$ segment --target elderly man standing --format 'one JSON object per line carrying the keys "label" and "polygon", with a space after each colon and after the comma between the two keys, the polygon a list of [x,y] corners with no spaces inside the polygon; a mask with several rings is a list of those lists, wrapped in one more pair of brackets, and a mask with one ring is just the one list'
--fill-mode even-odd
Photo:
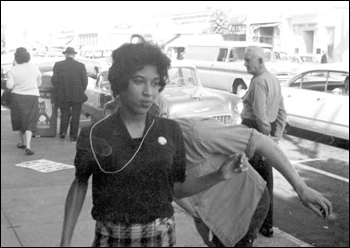
{"label": "elderly man standing", "polygon": [[[278,79],[267,70],[265,66],[265,55],[264,51],[261,47],[253,46],[248,46],[244,59],[247,72],[253,75],[248,91],[242,99],[243,100],[242,123],[248,127],[253,128],[266,135],[271,136],[274,140],[278,141],[282,136],[286,121],[286,113],[281,92],[281,87]],[[270,196],[270,208],[265,220],[260,230],[263,235],[267,237],[273,237],[273,178],[272,167],[266,162],[264,158],[256,154],[253,158],[249,161],[254,168],[267,183]]]}
{"label": "elderly man standing", "polygon": [[70,123],[70,140],[73,142],[77,141],[82,104],[88,99],[84,92],[86,89],[88,81],[85,65],[79,62],[74,60],[76,53],[73,47],[68,47],[63,53],[67,59],[63,61],[56,62],[53,69],[52,83],[55,89],[57,98],[61,112],[60,134],[60,138],[64,139],[67,133],[68,126]]}

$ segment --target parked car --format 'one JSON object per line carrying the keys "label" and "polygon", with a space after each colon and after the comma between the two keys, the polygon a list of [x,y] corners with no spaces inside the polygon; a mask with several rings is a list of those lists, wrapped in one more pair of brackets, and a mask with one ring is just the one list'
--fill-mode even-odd
{"label": "parked car", "polygon": [[274,50],[274,55],[276,60],[281,61],[288,61],[288,53],[283,51],[278,51]]}
{"label": "parked car", "polygon": [[46,52],[45,57],[61,57],[59,58],[64,59],[64,56],[62,52],[65,50],[65,47],[52,47]]}
{"label": "parked car", "polygon": [[[174,61],[169,71],[169,80],[166,87],[162,93],[167,101],[169,118],[201,116],[206,117],[213,117],[226,124],[236,124],[240,122],[240,115],[239,111],[240,103],[240,97],[226,92],[204,88],[198,78],[196,68],[191,64],[179,61]],[[104,111],[104,105],[108,102],[112,100],[112,94],[108,78],[108,70],[101,71],[96,80],[89,77],[89,83],[85,92],[89,100],[83,104],[82,113],[87,117],[91,117],[92,122],[98,121],[110,113],[116,111],[110,110]]]}
{"label": "parked car", "polygon": [[243,96],[248,88],[252,77],[252,75],[247,73],[246,67],[244,65],[244,55],[248,46],[259,46],[265,51],[265,64],[268,70],[278,78],[281,83],[286,81],[295,75],[299,67],[299,64],[287,62],[283,63],[275,59],[272,45],[263,43],[240,41],[219,41],[217,42],[198,42],[195,44],[188,44],[184,59],[194,64],[198,69],[199,75],[202,82],[205,87],[227,91],[238,95]]}
{"label": "parked car", "polygon": [[303,54],[299,55],[297,54],[295,55],[290,55],[288,56],[288,60],[295,63],[306,64],[316,64],[320,63],[320,62],[316,55],[310,54]]}
{"label": "parked car", "polygon": [[[52,72],[54,64],[58,61],[61,61],[65,59],[64,57],[34,57],[32,58],[31,58],[30,62],[36,64],[41,72],[42,74],[46,72]],[[98,72],[102,67],[106,65],[106,64],[96,60],[92,59],[85,59],[77,58],[76,60],[84,64],[86,68],[87,74],[88,76],[96,79],[97,77]],[[13,65],[14,58],[10,59],[5,59],[1,61],[1,87],[2,89],[6,89],[7,74],[9,70]]]}
{"label": "parked car", "polygon": [[78,53],[78,56],[91,59],[99,59],[103,58],[107,59],[111,58],[111,55],[114,49],[111,48],[90,46],[86,46],[82,48],[81,48]]}
{"label": "parked car", "polygon": [[349,68],[339,64],[317,64],[301,72],[282,86],[282,91],[288,118],[288,123],[290,126],[332,136],[346,140],[349,140],[349,95],[339,93],[344,86],[345,77],[349,75]]}

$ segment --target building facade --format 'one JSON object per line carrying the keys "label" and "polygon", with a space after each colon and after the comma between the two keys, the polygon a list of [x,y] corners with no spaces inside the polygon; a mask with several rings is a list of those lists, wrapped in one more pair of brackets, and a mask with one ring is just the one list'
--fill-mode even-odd
{"label": "building facade", "polygon": [[330,62],[338,62],[349,63],[349,9],[335,8],[323,13],[311,13],[284,15],[257,15],[251,16],[247,15],[243,16],[240,15],[231,17],[230,22],[229,33],[224,35],[226,40],[243,40],[267,43],[273,45],[275,50],[284,51],[290,54],[315,54],[321,57],[322,51],[327,51]]}

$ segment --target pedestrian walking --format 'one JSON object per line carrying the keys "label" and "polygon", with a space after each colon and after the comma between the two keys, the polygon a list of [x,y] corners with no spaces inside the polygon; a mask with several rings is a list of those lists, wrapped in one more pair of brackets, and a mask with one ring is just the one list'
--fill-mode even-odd
{"label": "pedestrian walking", "polygon": [[[319,216],[326,218],[332,213],[332,204],[318,192],[307,186],[292,166],[287,157],[274,141],[267,136],[260,133],[254,129],[241,125],[232,126],[223,124],[212,118],[181,118],[175,119],[182,129],[185,144],[187,161],[186,172],[187,177],[206,174],[216,170],[224,163],[236,163],[237,155],[243,154],[250,158],[257,153],[267,158],[267,162],[280,172],[295,189],[303,205],[309,208]],[[231,180],[222,182],[194,196],[174,201],[182,207],[194,218],[197,229],[207,246],[225,247],[251,247],[264,220],[269,208],[269,192],[264,181],[249,163],[241,166],[236,166],[238,169]],[[209,239],[211,230],[214,239]]]}
{"label": "pedestrian walking", "polygon": [[75,178],[71,186],[67,197],[64,218],[61,246],[66,246],[70,245],[72,234],[85,199],[89,177],[93,175],[92,189],[93,207],[91,213],[93,218],[96,222],[93,246],[124,247],[170,247],[175,245],[175,233],[174,210],[172,203],[174,195],[179,199],[196,194],[212,186],[225,180],[229,180],[235,174],[233,164],[225,164],[211,173],[198,177],[189,177],[185,176],[186,164],[185,148],[181,130],[178,124],[172,120],[158,117],[150,113],[152,105],[167,83],[170,59],[156,46],[143,42],[135,44],[125,44],[112,52],[113,63],[109,71],[109,79],[114,96],[119,95],[120,106],[117,112],[87,127],[82,128],[77,143],[77,151],[74,163],[76,168]]}
{"label": "pedestrian walking", "polygon": [[328,58],[327,53],[324,49],[322,52],[321,63],[322,64],[328,63]]}
{"label": "pedestrian walking", "polygon": [[87,100],[85,93],[88,81],[85,65],[79,62],[74,59],[77,52],[72,47],[68,47],[63,53],[67,59],[55,63],[53,70],[52,83],[54,87],[57,100],[61,111],[60,134],[60,138],[64,139],[67,133],[68,127],[70,125],[70,131],[69,135],[72,142],[77,141],[82,104]]}
{"label": "pedestrian walking", "polygon": [[11,89],[11,102],[10,106],[11,112],[11,122],[13,131],[19,131],[20,138],[21,142],[17,144],[17,148],[24,149],[27,155],[34,155],[35,153],[31,148],[31,140],[33,133],[37,131],[37,126],[39,110],[38,105],[38,98],[40,95],[38,87],[41,85],[41,73],[38,67],[30,62],[30,55],[24,47],[20,47],[16,49],[15,56],[15,63],[8,73],[8,79],[6,83],[6,88]]}
{"label": "pedestrian walking", "polygon": [[[284,106],[283,98],[280,84],[277,78],[268,71],[265,66],[265,56],[264,51],[261,47],[253,46],[249,46],[246,51],[244,58],[247,72],[253,75],[247,92],[243,97],[243,108],[241,116],[242,118],[242,124],[255,129],[264,134],[270,136],[277,141],[281,139],[286,122],[286,112]],[[270,196],[270,208],[265,221],[262,226],[260,231],[265,237],[273,237],[273,175],[272,168],[265,160],[265,159],[257,154],[251,158],[250,163],[267,183]]]}

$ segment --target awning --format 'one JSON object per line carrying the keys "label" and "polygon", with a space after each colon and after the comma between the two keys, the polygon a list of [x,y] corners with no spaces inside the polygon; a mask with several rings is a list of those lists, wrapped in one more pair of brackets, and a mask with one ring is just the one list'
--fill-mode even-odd
{"label": "awning", "polygon": [[280,27],[278,26],[282,23],[270,23],[266,24],[252,24],[251,27],[252,28],[255,30],[256,29],[266,27]]}

